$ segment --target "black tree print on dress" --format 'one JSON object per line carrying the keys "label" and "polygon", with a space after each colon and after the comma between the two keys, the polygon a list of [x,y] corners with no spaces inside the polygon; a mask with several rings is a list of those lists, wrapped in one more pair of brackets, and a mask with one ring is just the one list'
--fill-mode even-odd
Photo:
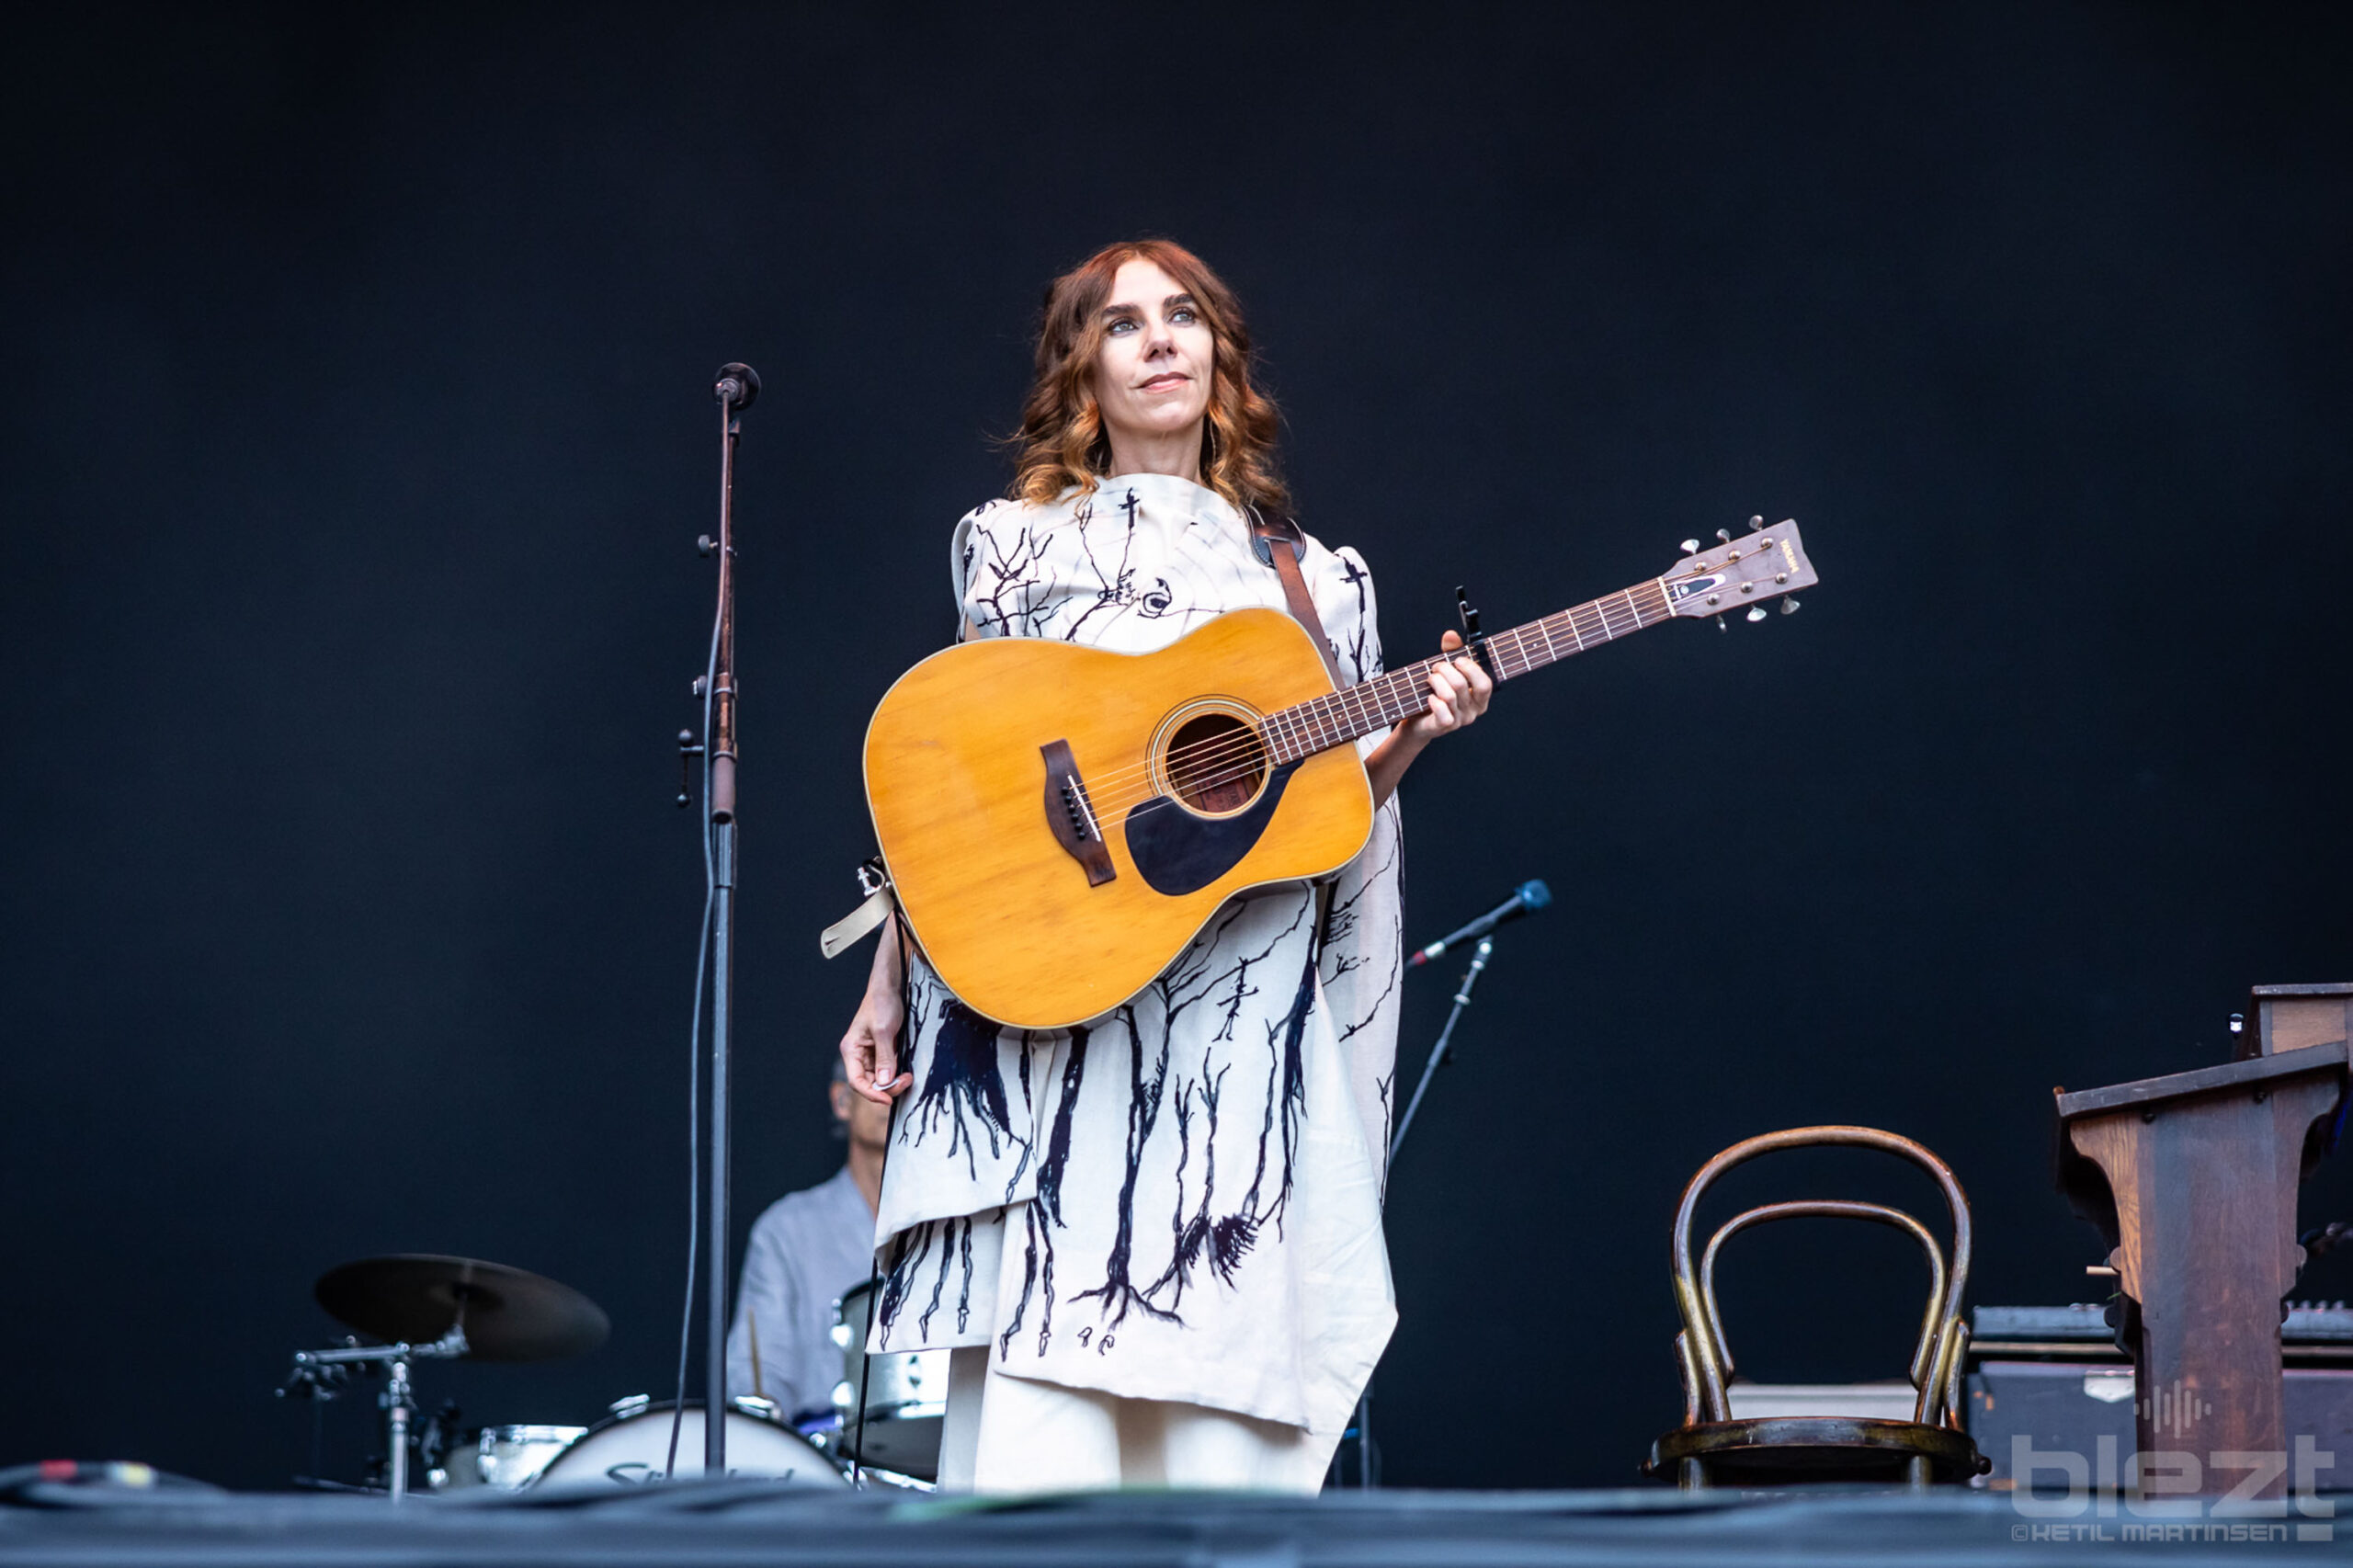
{"label": "black tree print on dress", "polygon": [[915,1093],[899,1134],[903,1142],[920,1143],[945,1119],[949,1130],[949,1155],[963,1154],[968,1171],[977,1174],[978,1145],[973,1125],[986,1137],[993,1159],[1009,1145],[1027,1151],[1027,1141],[1014,1131],[999,1062],[1001,1028],[951,996],[943,996],[923,1082]]}
{"label": "black tree print on dress", "polygon": [[1062,1204],[1063,1184],[1068,1166],[1078,1088],[1084,1074],[1091,1032],[1086,1026],[1072,1028],[1060,1086],[1061,1090],[1043,1159],[1038,1169],[1035,1199],[1025,1209],[1024,1274],[1022,1285],[999,1341],[1000,1357],[1006,1354],[1020,1328],[1034,1290],[1040,1297],[1037,1347],[1042,1356],[1051,1343],[1055,1290],[1052,1232],[1064,1224]]}
{"label": "black tree print on dress", "polygon": [[923,1288],[928,1274],[927,1299],[915,1324],[917,1335],[928,1339],[947,1301],[951,1276],[956,1283],[952,1317],[958,1335],[967,1333],[972,1321],[977,1277],[973,1249],[975,1224],[1001,1222],[1006,1210],[999,1209],[981,1214],[922,1222],[894,1235],[881,1269],[884,1280],[875,1311],[877,1324],[885,1341],[895,1332],[910,1298]]}
{"label": "black tree print on dress", "polygon": [[959,564],[968,617],[977,631],[987,636],[1040,636],[1040,623],[1053,612],[1053,606],[1031,608],[1032,589],[1040,583],[1045,540],[1026,523],[1003,541],[995,530],[976,528],[968,536]]}
{"label": "black tree print on dress", "polygon": [[[1366,893],[1378,883],[1370,876],[1348,893],[1336,895],[1327,915],[1323,934],[1324,951],[1334,955],[1321,974],[1327,987],[1377,960],[1382,964],[1381,986],[1357,1018],[1338,1025],[1337,1039],[1344,1044],[1376,1020],[1381,1004],[1393,994],[1402,978],[1404,953],[1395,942],[1365,944],[1355,943],[1359,907]],[[1378,849],[1374,873],[1395,872],[1401,853],[1402,835],[1392,832],[1384,851]]]}
{"label": "black tree print on dress", "polygon": [[[1115,1331],[1131,1309],[1168,1323],[1182,1323],[1178,1309],[1188,1279],[1207,1256],[1227,1283],[1263,1226],[1279,1219],[1290,1193],[1303,1085],[1296,1049],[1313,1002],[1313,949],[1307,965],[1294,982],[1291,1006],[1266,1027],[1270,1089],[1265,1123],[1259,1129],[1254,1182],[1236,1210],[1211,1218],[1213,1186],[1206,1177],[1200,1212],[1188,1218],[1182,1211],[1183,1174],[1190,1150],[1190,1102],[1200,1096],[1211,1107],[1207,1131],[1215,1136],[1214,1101],[1224,1074],[1213,1047],[1231,1043],[1243,1002],[1257,993],[1254,973],[1313,915],[1313,895],[1290,893],[1295,910],[1290,919],[1256,947],[1217,964],[1223,937],[1260,899],[1230,904],[1146,992],[1157,1015],[1148,1047],[1133,1005],[1116,1013],[1131,1039],[1125,1170],[1117,1203],[1115,1233],[1101,1285],[1072,1299],[1102,1301],[1100,1352],[1109,1349]],[[1172,1253],[1166,1268],[1141,1289],[1131,1280],[1139,1184],[1151,1140],[1173,1101],[1179,1142],[1175,1170],[1178,1195]],[[1224,1015],[1198,1074],[1171,1076],[1171,1046],[1184,1014],[1205,1003]],[[1280,1131],[1277,1198],[1261,1208],[1272,1138]]]}
{"label": "black tree print on dress", "polygon": [[1128,562],[1135,544],[1137,498],[1131,490],[1120,508],[1124,519],[1120,530],[1118,564],[1107,571],[1097,548],[1094,525],[1095,514],[1091,502],[1080,501],[1073,517],[1086,564],[1096,580],[1094,600],[1062,630],[1063,640],[1074,642],[1092,640],[1084,635],[1090,620],[1107,608],[1116,614],[1133,601],[1132,569]]}
{"label": "black tree print on dress", "polygon": [[1355,679],[1359,683],[1382,672],[1377,667],[1380,664],[1374,642],[1376,631],[1368,613],[1367,587],[1370,577],[1356,561],[1344,556],[1341,560],[1343,580],[1354,593],[1357,602],[1353,631],[1348,635],[1347,647],[1336,650],[1336,653],[1346,658],[1355,672]]}

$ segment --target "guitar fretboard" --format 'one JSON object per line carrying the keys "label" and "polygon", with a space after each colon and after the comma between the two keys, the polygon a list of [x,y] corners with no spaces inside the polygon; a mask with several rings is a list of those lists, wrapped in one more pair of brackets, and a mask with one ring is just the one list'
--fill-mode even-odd
{"label": "guitar fretboard", "polygon": [[[1274,763],[1279,766],[1321,752],[1413,717],[1427,709],[1429,672],[1443,659],[1463,655],[1438,655],[1267,716],[1261,724]],[[1657,578],[1485,638],[1496,676],[1507,680],[1674,617],[1663,583]]]}

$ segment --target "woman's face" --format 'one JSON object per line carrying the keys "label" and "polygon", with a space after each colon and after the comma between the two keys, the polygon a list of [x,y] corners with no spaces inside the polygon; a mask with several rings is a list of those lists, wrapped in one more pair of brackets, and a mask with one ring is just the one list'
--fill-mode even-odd
{"label": "woman's face", "polygon": [[1138,257],[1120,267],[1103,311],[1107,327],[1095,368],[1095,395],[1114,444],[1164,439],[1197,426],[1208,408],[1214,361],[1214,337],[1189,294],[1154,263]]}

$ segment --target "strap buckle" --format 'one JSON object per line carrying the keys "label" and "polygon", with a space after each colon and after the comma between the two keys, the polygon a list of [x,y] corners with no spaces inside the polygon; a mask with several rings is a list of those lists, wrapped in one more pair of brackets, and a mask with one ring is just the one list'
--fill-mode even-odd
{"label": "strap buckle", "polygon": [[[1254,551],[1262,563],[1271,568],[1276,566],[1273,551],[1275,536],[1266,532],[1254,532],[1252,542]],[[1284,540],[1291,546],[1294,561],[1304,558],[1304,539],[1294,534]]]}
{"label": "strap buckle", "polygon": [[858,868],[857,876],[863,897],[859,905],[848,915],[825,928],[820,935],[821,954],[826,959],[831,960],[886,922],[895,905],[891,879],[880,855],[869,858]]}
{"label": "strap buckle", "polygon": [[1270,521],[1254,503],[1248,507],[1252,527],[1252,549],[1261,563],[1270,568],[1277,566],[1273,553],[1273,540],[1279,536],[1291,546],[1294,561],[1303,560],[1305,542],[1303,530],[1300,529],[1295,520],[1288,517]]}

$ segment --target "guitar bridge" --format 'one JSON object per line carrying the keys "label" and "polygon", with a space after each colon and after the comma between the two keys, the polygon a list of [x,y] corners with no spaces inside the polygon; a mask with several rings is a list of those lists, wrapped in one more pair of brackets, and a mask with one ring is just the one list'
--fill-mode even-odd
{"label": "guitar bridge", "polygon": [[1046,767],[1044,807],[1050,830],[1059,845],[1086,869],[1090,886],[1098,886],[1114,880],[1117,874],[1083,780],[1079,777],[1067,739],[1059,739],[1040,746]]}

